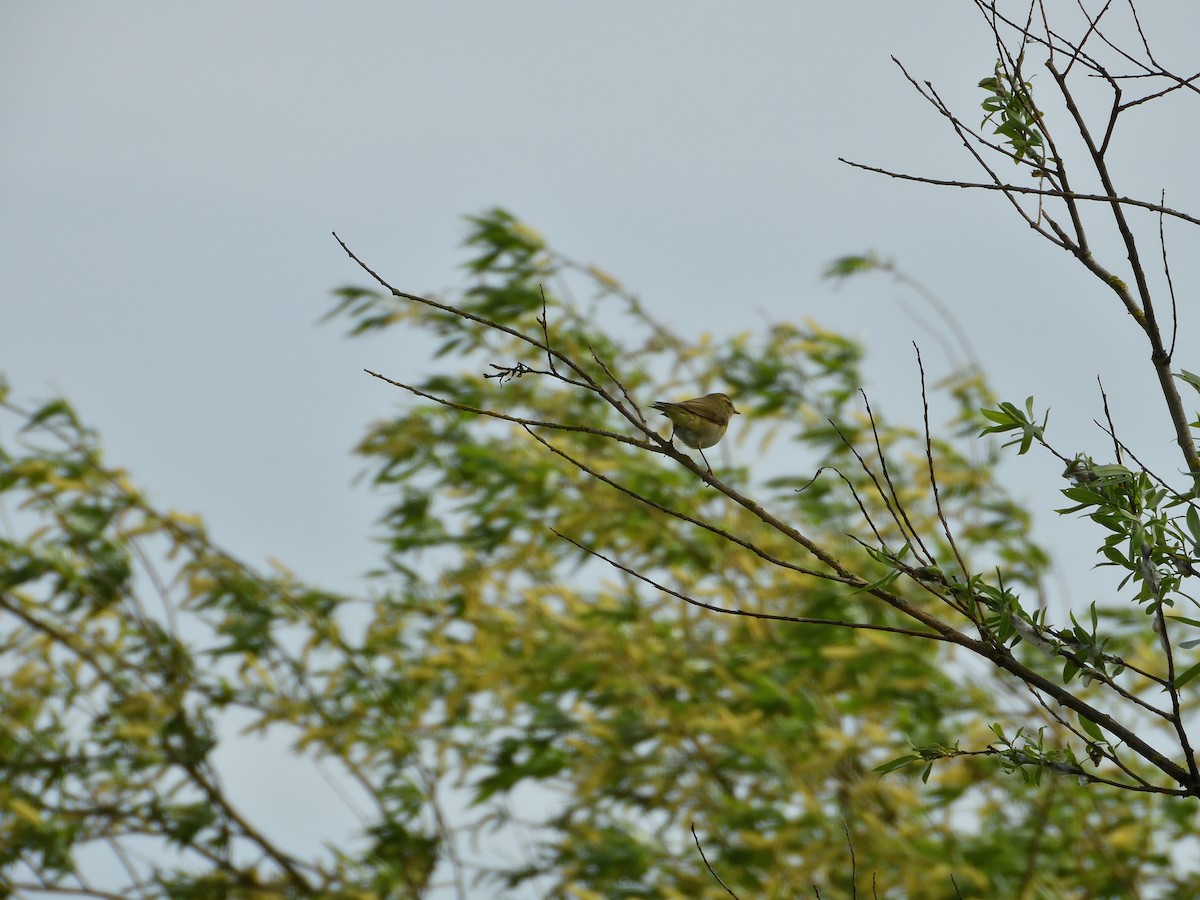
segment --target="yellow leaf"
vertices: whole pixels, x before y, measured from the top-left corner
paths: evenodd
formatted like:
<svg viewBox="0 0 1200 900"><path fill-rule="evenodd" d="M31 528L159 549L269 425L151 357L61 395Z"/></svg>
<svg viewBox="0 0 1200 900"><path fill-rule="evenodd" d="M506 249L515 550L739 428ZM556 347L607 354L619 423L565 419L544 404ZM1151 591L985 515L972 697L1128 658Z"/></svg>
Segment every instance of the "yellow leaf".
<svg viewBox="0 0 1200 900"><path fill-rule="evenodd" d="M1112 848L1124 852L1137 849L1142 845L1146 838L1146 830L1144 825L1139 823L1131 823L1108 831L1106 835L1106 844Z"/></svg>
<svg viewBox="0 0 1200 900"><path fill-rule="evenodd" d="M850 644L836 645L823 647L820 652L823 657L830 659L855 659L859 658L866 652L866 648L860 647Z"/></svg>
<svg viewBox="0 0 1200 900"><path fill-rule="evenodd" d="M40 811L31 804L20 798L12 798L8 800L7 807L13 814L31 826L37 827L42 824L42 817Z"/></svg>
<svg viewBox="0 0 1200 900"><path fill-rule="evenodd" d="M619 281L615 277L593 264L587 267L587 273L611 291L620 291L622 287Z"/></svg>
<svg viewBox="0 0 1200 900"><path fill-rule="evenodd" d="M522 222L514 222L511 227L512 232L518 235L531 243L541 246L545 246L545 238L536 230Z"/></svg>

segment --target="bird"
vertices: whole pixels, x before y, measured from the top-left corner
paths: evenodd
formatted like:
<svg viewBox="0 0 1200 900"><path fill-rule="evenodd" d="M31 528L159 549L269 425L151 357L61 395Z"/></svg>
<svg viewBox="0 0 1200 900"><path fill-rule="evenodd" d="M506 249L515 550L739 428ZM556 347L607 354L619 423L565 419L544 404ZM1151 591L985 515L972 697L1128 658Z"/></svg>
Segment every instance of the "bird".
<svg viewBox="0 0 1200 900"><path fill-rule="evenodd" d="M650 406L671 420L673 427L672 440L677 436L685 445L699 450L710 474L713 470L702 450L715 445L725 434L732 416L740 414L726 394L717 392L702 397L678 402L657 401Z"/></svg>

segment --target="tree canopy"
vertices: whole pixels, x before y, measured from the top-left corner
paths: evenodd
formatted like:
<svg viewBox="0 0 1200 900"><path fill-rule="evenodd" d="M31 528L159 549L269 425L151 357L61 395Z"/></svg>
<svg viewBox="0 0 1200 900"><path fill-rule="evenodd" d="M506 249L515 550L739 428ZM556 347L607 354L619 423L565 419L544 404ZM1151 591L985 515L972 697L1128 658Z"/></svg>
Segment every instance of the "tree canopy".
<svg viewBox="0 0 1200 900"><path fill-rule="evenodd" d="M1102 14L1071 38L980 2L998 49L982 84L985 129L945 108L932 87L912 82L953 128L1026 224L1077 259L1101 294L1117 298L1147 341L1185 476L1174 480L1145 469L1117 431L1101 448L1058 449L1037 403L1001 400L972 365L932 379L915 349L924 419L895 422L862 391L862 346L813 322L774 322L742 333L689 339L604 270L575 262L510 212L494 208L470 218L464 284L437 298L404 292L337 238L367 283L339 288L330 315L355 335L401 328L428 336L432 371L369 372L363 384L395 391L397 410L369 425L357 449L383 506L380 561L370 596L338 596L286 571L263 571L220 546L198 518L155 507L64 398L27 408L1 392L0 494L16 513L0 545L0 882L9 893L65 892L98 897L448 896L657 897L1187 897L1195 894L1197 867L1186 859L1200 784L1189 734L1196 672L1185 581L1200 567L1194 428L1181 392L1200 380L1178 365L1158 290L1175 291L1126 217L1193 219L1155 202L1124 199L1104 154L1127 99L1125 70L1140 72L1139 104L1194 85L1158 67L1150 51L1106 61ZM215 751L234 720L322 764L358 799L360 834L303 859L223 787ZM1064 463L1063 488L1043 509L1089 516L1098 527L1097 560L1125 571L1125 592L1055 621L1040 600L1049 555L1031 538L1031 516L996 477L1002 457L1047 452ZM652 416L650 403L726 391L743 413L705 466ZM1116 96L1098 134L1074 102L1072 75L1101 79ZM1099 210L1124 238L1126 270L1091 254L1089 223ZM1045 62L1065 113L1051 124L1026 72L1034 55ZM830 272L841 277L888 268L876 256L839 259ZM1083 138L1079 161L1059 156L1060 126ZM1095 195L1072 187L1083 165L1101 185ZM1008 162L1026 181L1003 178L987 154ZM508 858L485 848L501 840L520 849Z"/></svg>

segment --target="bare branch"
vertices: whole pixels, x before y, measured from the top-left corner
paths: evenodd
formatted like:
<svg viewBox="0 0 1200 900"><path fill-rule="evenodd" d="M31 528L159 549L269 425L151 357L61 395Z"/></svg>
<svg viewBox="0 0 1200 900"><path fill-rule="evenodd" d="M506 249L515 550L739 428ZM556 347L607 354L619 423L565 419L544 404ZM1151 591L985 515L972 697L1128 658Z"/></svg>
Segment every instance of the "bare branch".
<svg viewBox="0 0 1200 900"><path fill-rule="evenodd" d="M554 534L581 550L661 592L695 607L726 615L797 624L827 626L889 633L915 638L946 642L950 640L946 636L935 633L850 621L766 613L714 605L700 601L674 590L563 534L555 529L550 528Z"/></svg>
<svg viewBox="0 0 1200 900"><path fill-rule="evenodd" d="M1117 204L1144 209L1200 226L1200 218L1157 204L1128 197L1097 194L1087 194L1070 191L1017 185L1009 183L986 183L934 178L913 175L853 161L839 156L838 161L852 167L897 179L938 186L1062 198L1081 201Z"/></svg>
<svg viewBox="0 0 1200 900"><path fill-rule="evenodd" d="M739 900L738 895L733 892L713 869L706 856L696 833L694 822L689 826L697 848L707 869L720 886L732 897Z"/></svg>
<svg viewBox="0 0 1200 900"><path fill-rule="evenodd" d="M562 431L584 433L600 436L655 453L662 453L664 449L649 442L606 430L587 426L528 419L444 399L415 387L392 379L369 369L363 369L365 373L389 384L446 407L498 420L511 422L527 427L542 427Z"/></svg>
<svg viewBox="0 0 1200 900"><path fill-rule="evenodd" d="M1170 345L1166 354L1168 362L1173 360L1178 332L1178 309L1176 295L1165 244L1164 217L1161 211L1158 218L1158 230L1164 275L1167 283L1171 304L1171 315L1172 321ZM1160 195L1162 202L1165 203L1165 189Z"/></svg>
<svg viewBox="0 0 1200 900"><path fill-rule="evenodd" d="M1163 648L1167 663L1167 689L1172 708L1172 722L1181 746L1193 783L1200 781L1200 770L1198 770L1194 752L1189 739L1182 713L1178 687L1176 685L1176 674L1174 654L1168 631L1167 621L1163 608L1164 604L1160 600L1156 605L1155 614L1160 643Z"/></svg>
<svg viewBox="0 0 1200 900"><path fill-rule="evenodd" d="M942 507L933 458L926 376L918 345L914 341L913 345L916 352L920 376L927 468L938 518L942 525L944 534L963 575L964 584L971 584L972 575L956 543Z"/></svg>

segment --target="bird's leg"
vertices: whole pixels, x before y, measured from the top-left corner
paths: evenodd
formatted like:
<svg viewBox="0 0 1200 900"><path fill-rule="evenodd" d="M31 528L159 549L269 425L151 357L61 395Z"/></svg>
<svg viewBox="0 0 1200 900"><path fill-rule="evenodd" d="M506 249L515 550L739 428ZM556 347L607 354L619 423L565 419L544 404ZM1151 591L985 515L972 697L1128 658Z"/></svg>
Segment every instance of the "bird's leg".
<svg viewBox="0 0 1200 900"><path fill-rule="evenodd" d="M710 464L704 454L702 448L697 448L700 454L706 465L709 475L713 474L713 470Z"/></svg>

